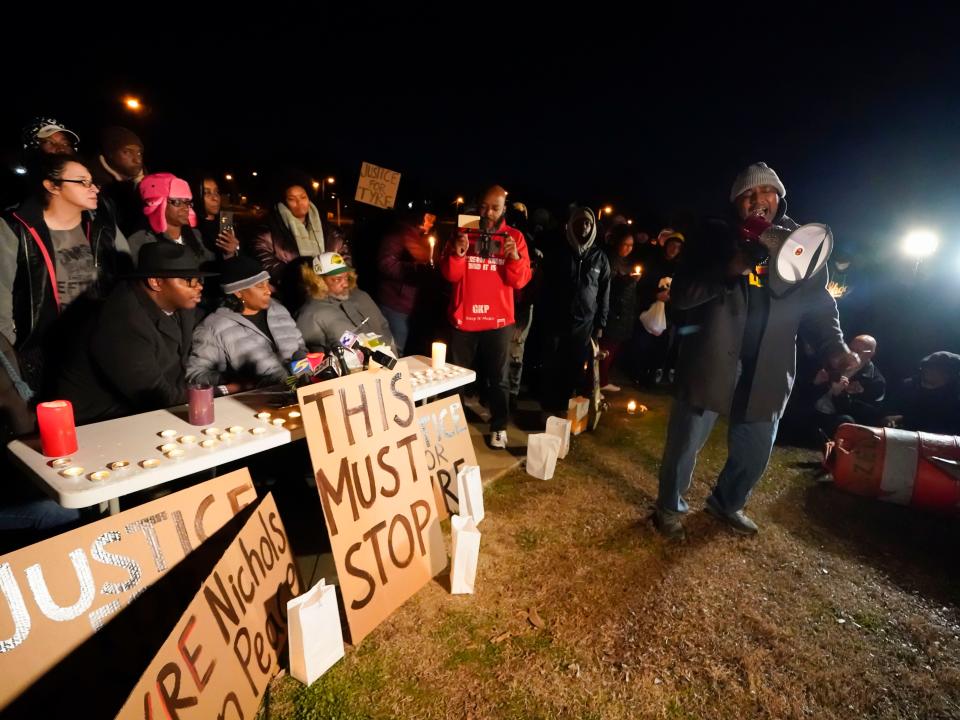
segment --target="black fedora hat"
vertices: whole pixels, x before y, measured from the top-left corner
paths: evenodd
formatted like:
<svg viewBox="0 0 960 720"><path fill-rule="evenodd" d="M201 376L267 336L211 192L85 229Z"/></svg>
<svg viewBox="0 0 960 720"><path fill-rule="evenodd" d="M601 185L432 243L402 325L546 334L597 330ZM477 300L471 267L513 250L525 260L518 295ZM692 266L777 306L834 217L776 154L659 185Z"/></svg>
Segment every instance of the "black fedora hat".
<svg viewBox="0 0 960 720"><path fill-rule="evenodd" d="M137 268L128 277L139 278L158 277L163 278L178 277L183 278L216 276L216 272L201 270L196 256L185 246L171 241L149 242L140 248L137 261Z"/></svg>

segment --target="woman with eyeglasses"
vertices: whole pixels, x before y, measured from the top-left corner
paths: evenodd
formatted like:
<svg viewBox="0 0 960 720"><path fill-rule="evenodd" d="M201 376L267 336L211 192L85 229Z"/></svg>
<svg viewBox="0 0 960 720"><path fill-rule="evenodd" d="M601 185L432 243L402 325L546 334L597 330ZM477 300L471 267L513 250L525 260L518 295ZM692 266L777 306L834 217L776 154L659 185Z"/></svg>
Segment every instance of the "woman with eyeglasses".
<svg viewBox="0 0 960 720"><path fill-rule="evenodd" d="M135 262L143 245L154 242L171 242L186 247L196 258L199 265L203 267L217 260L215 254L205 247L199 234L195 229L197 218L193 208L193 195L188 182L169 173L157 173L145 176L138 187L143 203L143 211L150 228L138 231L130 237L130 246Z"/></svg>
<svg viewBox="0 0 960 720"><path fill-rule="evenodd" d="M111 290L118 275L131 268L130 247L107 209L98 204L99 191L87 166L74 156L63 154L48 154L40 157L34 194L18 207L5 213L0 226L0 330L18 351L23 377L35 391L42 392L53 368L52 363L44 372L44 360L54 360L67 349L82 313Z"/></svg>

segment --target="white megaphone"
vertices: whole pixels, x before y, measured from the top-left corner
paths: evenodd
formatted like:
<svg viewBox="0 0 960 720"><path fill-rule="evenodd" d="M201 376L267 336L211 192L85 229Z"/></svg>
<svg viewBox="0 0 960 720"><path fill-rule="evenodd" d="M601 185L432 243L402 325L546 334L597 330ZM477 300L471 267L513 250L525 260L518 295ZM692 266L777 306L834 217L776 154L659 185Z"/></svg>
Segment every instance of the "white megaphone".
<svg viewBox="0 0 960 720"><path fill-rule="evenodd" d="M778 297L783 296L795 290L819 272L826 264L833 249L833 235L829 227L821 223L809 223L792 230L776 225L772 225L761 232L758 239L769 250L768 271L768 286L771 292Z"/></svg>

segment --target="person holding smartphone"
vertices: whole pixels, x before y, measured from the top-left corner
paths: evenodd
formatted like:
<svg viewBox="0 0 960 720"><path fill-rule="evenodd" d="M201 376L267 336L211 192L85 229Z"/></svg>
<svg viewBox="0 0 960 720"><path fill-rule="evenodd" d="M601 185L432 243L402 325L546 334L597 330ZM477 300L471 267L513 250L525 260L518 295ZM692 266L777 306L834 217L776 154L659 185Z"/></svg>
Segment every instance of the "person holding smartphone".
<svg viewBox="0 0 960 720"><path fill-rule="evenodd" d="M490 447L503 449L507 448L507 432L509 381L509 349L514 330L514 290L523 288L532 277L528 250L522 233L505 222L507 192L501 186L494 186L486 192L480 207L480 229L485 233L498 236L498 243L489 243L488 252L478 253L467 234L461 231L446 247L440 261L442 276L453 285L448 313L451 326L450 360L453 364L470 368L478 354L490 386Z"/></svg>
<svg viewBox="0 0 960 720"><path fill-rule="evenodd" d="M220 191L216 180L210 175L204 175L199 185L195 187L194 197L202 198L202 211L199 215L197 227L205 247L216 256L218 260L222 260L233 257L239 254L239 242L235 230L233 213L229 211L223 211Z"/></svg>

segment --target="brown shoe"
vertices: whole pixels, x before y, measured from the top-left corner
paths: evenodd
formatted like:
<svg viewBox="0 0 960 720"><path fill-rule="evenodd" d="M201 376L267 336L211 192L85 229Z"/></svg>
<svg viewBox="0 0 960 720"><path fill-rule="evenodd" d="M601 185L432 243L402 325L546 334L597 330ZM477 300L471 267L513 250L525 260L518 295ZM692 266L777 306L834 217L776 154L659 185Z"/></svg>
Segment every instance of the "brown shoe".
<svg viewBox="0 0 960 720"><path fill-rule="evenodd" d="M667 514L656 508L652 516L655 529L665 538L669 540L680 541L685 540L685 532L681 520L681 514Z"/></svg>

